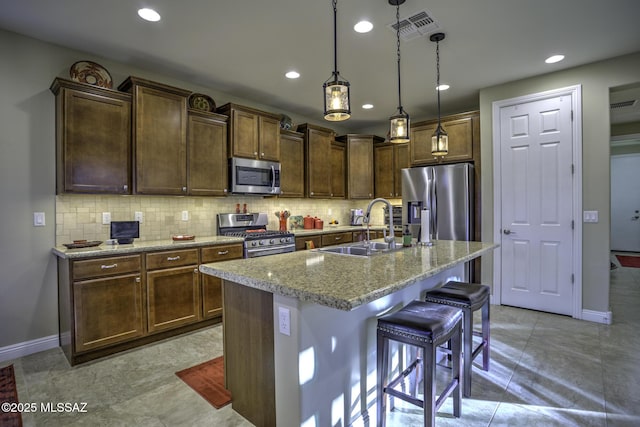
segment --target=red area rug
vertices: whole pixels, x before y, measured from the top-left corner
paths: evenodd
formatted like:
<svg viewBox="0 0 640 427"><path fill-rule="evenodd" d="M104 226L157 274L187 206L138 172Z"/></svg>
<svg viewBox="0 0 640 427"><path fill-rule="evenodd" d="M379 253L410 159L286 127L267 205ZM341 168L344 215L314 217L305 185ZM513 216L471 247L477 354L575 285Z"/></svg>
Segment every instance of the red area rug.
<svg viewBox="0 0 640 427"><path fill-rule="evenodd" d="M230 403L231 401L231 396L229 391L224 388L224 364L222 356L203 363L175 373L182 380L216 408L218 409Z"/></svg>
<svg viewBox="0 0 640 427"><path fill-rule="evenodd" d="M13 364L0 369L0 403L5 404L5 403L14 404L18 404L18 397L16 385ZM22 427L22 420L20 412L8 412L0 409L0 426L5 427Z"/></svg>
<svg viewBox="0 0 640 427"><path fill-rule="evenodd" d="M632 256L616 255L616 257L620 263L622 267L629 267L640 268L640 256Z"/></svg>

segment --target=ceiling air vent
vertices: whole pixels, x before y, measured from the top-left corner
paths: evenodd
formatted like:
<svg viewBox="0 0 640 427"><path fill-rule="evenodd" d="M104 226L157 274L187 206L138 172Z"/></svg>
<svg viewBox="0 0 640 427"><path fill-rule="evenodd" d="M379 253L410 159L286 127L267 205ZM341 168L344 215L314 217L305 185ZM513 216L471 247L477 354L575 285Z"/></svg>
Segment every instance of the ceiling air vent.
<svg viewBox="0 0 640 427"><path fill-rule="evenodd" d="M629 101L624 101L612 103L610 104L610 108L613 109L617 109L631 107L635 105L636 104L636 100L627 100Z"/></svg>
<svg viewBox="0 0 640 427"><path fill-rule="evenodd" d="M426 9L415 13L408 17L401 18L399 23L400 31L400 36L403 41L409 41L419 37L425 36L435 32L440 29L440 26ZM395 33L397 30L397 26L396 21L386 26Z"/></svg>

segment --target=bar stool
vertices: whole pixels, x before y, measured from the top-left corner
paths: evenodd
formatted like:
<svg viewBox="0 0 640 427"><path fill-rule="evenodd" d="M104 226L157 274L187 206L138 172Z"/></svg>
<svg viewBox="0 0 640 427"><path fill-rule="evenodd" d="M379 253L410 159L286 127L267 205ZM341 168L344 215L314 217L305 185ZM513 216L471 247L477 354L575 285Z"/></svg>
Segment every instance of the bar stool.
<svg viewBox="0 0 640 427"><path fill-rule="evenodd" d="M455 417L460 417L461 403L460 373L462 338L462 309L416 300L396 312L378 319L377 332L377 370L378 376L377 399L377 414L378 426L384 427L386 423L386 394L422 407L424 411L424 426L435 427L435 416L438 409L450 394L453 398L453 411ZM421 361L419 357L394 379L388 381L389 359L389 340L416 346L422 350L424 378L423 383L423 400L417 399L414 389L410 395L393 388L401 382L415 369L419 367ZM435 386L436 352L437 348L450 341L452 362L451 380L437 400Z"/></svg>
<svg viewBox="0 0 640 427"><path fill-rule="evenodd" d="M483 360L482 369L488 372L490 357L490 329L489 325L490 315L490 290L489 286L473 283L450 281L445 285L426 293L425 301L448 305L462 309L463 315L463 393L464 397L471 397L471 379L472 363L482 350ZM482 333L473 331L473 313L482 308ZM473 346L473 335L481 336L482 340L474 350Z"/></svg>

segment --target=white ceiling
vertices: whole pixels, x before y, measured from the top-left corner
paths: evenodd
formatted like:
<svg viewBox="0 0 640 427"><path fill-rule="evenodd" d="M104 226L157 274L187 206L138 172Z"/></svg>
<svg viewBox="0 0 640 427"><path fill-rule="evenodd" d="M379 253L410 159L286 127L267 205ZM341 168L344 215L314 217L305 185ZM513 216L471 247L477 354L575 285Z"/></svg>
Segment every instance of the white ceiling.
<svg viewBox="0 0 640 427"><path fill-rule="evenodd" d="M322 118L322 83L330 77L333 66L333 15L331 0L231 0L226 2L213 0L0 0L0 27L60 45L84 51L137 67L148 69L273 107L272 111L289 111L310 117ZM401 18L426 9L447 36L440 44L442 82L450 84L451 89L442 93L443 114L479 108L479 89L510 81L572 67L633 52L640 51L640 0L407 0L400 8ZM397 109L396 34L386 26L395 22L395 8L385 0L338 0L338 69L352 86L352 119L342 123L351 133L384 125ZM436 116L435 67L435 44L426 36L401 43L403 105L414 120ZM138 7L154 7L163 17L159 23L144 22L136 14ZM368 19L375 25L369 34L354 33L353 26L359 19ZM550 65L544 63L544 58L557 53L566 55L565 61ZM301 73L299 80L287 80L284 75L291 68ZM374 103L374 110L362 110L363 103ZM227 100L215 100L219 105Z"/></svg>

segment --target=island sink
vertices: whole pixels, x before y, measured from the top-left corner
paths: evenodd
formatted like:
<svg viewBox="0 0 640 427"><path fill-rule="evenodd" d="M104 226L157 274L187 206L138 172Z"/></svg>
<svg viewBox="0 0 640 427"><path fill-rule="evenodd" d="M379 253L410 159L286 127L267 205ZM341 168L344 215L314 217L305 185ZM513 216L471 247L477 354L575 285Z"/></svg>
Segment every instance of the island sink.
<svg viewBox="0 0 640 427"><path fill-rule="evenodd" d="M383 253L387 253L403 249L402 245L396 245L395 248L390 248L388 242L369 242L368 247L365 242L359 242L361 243L326 247L317 249L317 251L345 255L360 256L364 256L364 257Z"/></svg>

